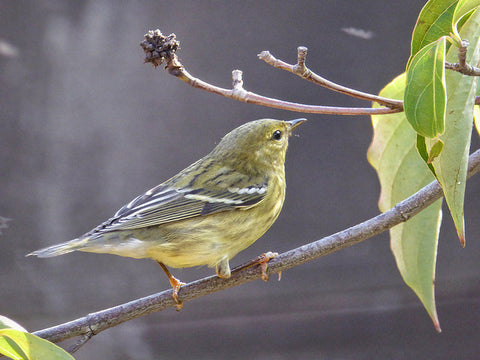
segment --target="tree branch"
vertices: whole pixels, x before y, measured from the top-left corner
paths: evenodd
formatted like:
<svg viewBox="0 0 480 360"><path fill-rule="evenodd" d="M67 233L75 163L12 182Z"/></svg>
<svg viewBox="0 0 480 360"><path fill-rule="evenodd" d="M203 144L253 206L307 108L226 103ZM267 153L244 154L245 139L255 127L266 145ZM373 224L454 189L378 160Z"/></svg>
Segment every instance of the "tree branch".
<svg viewBox="0 0 480 360"><path fill-rule="evenodd" d="M470 65L466 63L466 59L467 49L469 44L467 40L462 40L462 44L459 48L458 58L460 62L454 63L445 62L445 68L456 71L464 75L471 76L480 76L480 68L475 67Z"/></svg>
<svg viewBox="0 0 480 360"><path fill-rule="evenodd" d="M187 71L176 55L179 43L175 38L175 33L165 36L158 30L147 32L144 39L140 44L146 54L145 59L145 63L151 63L155 68L164 62L169 73L192 86L212 93L243 102L291 111L306 113L348 115L370 115L395 113L403 111L403 107L396 106L395 108L386 107L382 108L357 108L308 105L285 101L260 95L247 91L243 87L242 73L239 69L232 72L233 85L232 89L221 88L194 77Z"/></svg>
<svg viewBox="0 0 480 360"><path fill-rule="evenodd" d="M73 353L79 350L81 346L82 346L91 339L94 334L91 331L83 335L72 345L68 348L66 350L67 352L72 354Z"/></svg>
<svg viewBox="0 0 480 360"><path fill-rule="evenodd" d="M302 46L297 48L297 62L294 66L274 57L269 51L263 51L257 56L268 64L280 69L290 72L299 76L304 79L331 90L364 100L376 102L387 107L401 111L403 110L403 101L399 100L386 98L371 94L362 92L343 86L337 84L326 79L315 73L305 66L306 57L308 49Z"/></svg>
<svg viewBox="0 0 480 360"><path fill-rule="evenodd" d="M269 275L280 272L353 245L383 232L398 224L406 221L430 205L441 197L443 193L438 181L434 181L410 197L399 203L392 209L352 227L314 242L280 254L269 262L267 271ZM172 297L172 289L161 292L104 310L96 312L75 320L33 333L52 342L57 342L78 336L85 336L80 340L81 345L92 336L104 330L130 320L177 305ZM222 279L215 276L207 277L184 285L179 292L179 299L184 302L257 279L261 278L261 271L257 265L233 273L230 279ZM469 157L468 179L480 170L480 150L478 150Z"/></svg>

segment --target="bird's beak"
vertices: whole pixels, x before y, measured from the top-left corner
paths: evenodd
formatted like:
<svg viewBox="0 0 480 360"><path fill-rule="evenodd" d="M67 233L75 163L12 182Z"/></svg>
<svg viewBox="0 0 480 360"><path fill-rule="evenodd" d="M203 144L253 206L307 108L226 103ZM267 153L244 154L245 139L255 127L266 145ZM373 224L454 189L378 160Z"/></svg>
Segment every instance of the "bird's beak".
<svg viewBox="0 0 480 360"><path fill-rule="evenodd" d="M289 130L290 135L294 129L302 124L308 120L304 118L300 118L298 119L287 121L285 122L288 123L290 125Z"/></svg>

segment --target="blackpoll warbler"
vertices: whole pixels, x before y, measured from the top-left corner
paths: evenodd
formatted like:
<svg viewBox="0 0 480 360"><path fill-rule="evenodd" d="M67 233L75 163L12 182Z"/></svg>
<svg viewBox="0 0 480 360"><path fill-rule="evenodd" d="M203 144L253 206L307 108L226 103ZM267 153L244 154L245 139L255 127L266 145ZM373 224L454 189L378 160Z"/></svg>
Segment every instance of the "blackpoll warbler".
<svg viewBox="0 0 480 360"><path fill-rule="evenodd" d="M215 266L218 277L227 278L231 275L229 260L253 243L267 231L279 215L284 201L286 188L284 166L289 137L294 129L307 120L301 119L289 121L263 119L244 124L225 135L213 151L168 180L134 199L122 208L109 220L76 239L29 253L41 257L51 257L75 251L107 253L136 258L152 258L160 264L166 273L174 290L174 298L179 305L178 291L182 283L172 276L165 265L177 268L204 265Z"/></svg>

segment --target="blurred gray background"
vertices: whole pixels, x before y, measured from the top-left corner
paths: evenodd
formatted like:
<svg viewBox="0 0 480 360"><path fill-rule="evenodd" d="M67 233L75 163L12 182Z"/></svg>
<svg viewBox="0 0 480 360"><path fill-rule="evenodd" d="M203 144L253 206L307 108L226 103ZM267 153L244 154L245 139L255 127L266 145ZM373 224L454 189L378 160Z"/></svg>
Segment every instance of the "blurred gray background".
<svg viewBox="0 0 480 360"><path fill-rule="evenodd" d="M370 104L332 93L258 61L256 54L267 49L284 61L295 62L297 45L309 47L307 65L330 80L374 94L403 70L408 57L411 32L424 1L152 1L4 1L0 3L0 135L0 215L13 219L1 235L0 312L34 331L169 288L168 280L155 262L95 254L75 253L51 259L24 258L27 252L74 238L105 220L129 200L171 176L211 150L224 134L246 121L264 117L291 119L305 115L241 103L194 89L161 70L144 64L139 44L147 30L159 28L166 34L175 32L182 45L178 55L192 74L222 87L231 87L231 70L243 69L246 89L272 97L310 104L366 106ZM477 176L468 183L466 209L467 248L462 250L447 212L441 229L436 282L438 309L443 332L438 335L419 301L401 279L390 252L387 234L283 273L282 281L257 281L186 303L181 313L168 309L121 325L97 335L75 355L79 359L385 359L474 359L480 354L480 285L479 278L480 234L480 180ZM282 252L328 235L376 215L379 187L376 175L365 159L372 133L369 117L306 115L309 120L292 140L287 158L287 198L282 214L268 234L233 260L234 266L269 250ZM215 273L209 268L173 269L173 273L185 282ZM372 39L356 38L341 29L353 27L373 32ZM475 133L472 150L480 146Z"/></svg>

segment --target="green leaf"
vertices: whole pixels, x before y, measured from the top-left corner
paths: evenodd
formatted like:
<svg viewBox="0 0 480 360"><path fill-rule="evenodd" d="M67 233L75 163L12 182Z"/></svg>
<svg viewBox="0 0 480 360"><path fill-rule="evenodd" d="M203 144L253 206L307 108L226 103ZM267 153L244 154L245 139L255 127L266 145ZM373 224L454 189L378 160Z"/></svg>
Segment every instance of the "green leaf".
<svg viewBox="0 0 480 360"><path fill-rule="evenodd" d="M416 149L417 135L410 125L403 113L371 116L374 129L374 137L367 155L369 161L377 172L381 186L381 192L379 202L379 208L383 212L391 208L432 181L434 177L426 164L419 155ZM441 208L442 200L438 200L426 209L406 222L393 227L390 231L391 247L399 270L406 284L412 288L422 302L438 331L440 327L435 304L434 290L435 268L439 227L441 220ZM402 99L406 81L406 75L402 74L385 87L379 94L396 99Z"/></svg>
<svg viewBox="0 0 480 360"><path fill-rule="evenodd" d="M473 12L474 9L480 6L480 0L459 0L455 8L452 21L452 31L457 39L462 39L459 33L459 31L463 24L469 17Z"/></svg>
<svg viewBox="0 0 480 360"><path fill-rule="evenodd" d="M448 71L446 75L447 90L448 94L445 132L440 137L444 144L443 152L432 161L437 178L443 189L448 206L456 227L461 243L465 245L464 216L463 209L468 159L472 129L473 110L478 77L465 76L453 71ZM478 64L480 57L479 47L480 43L480 11L476 10L470 17L459 32L462 38L470 40L470 44L467 54L467 62L471 64ZM457 57L458 49L452 46L447 55L447 61L454 62ZM427 148L433 146L433 140L427 139Z"/></svg>
<svg viewBox="0 0 480 360"><path fill-rule="evenodd" d="M14 359L25 360L43 360L47 359L52 360L74 360L74 358L63 349L48 341L40 338L29 333L14 329L2 329L0 332L0 338L4 339L10 344L14 343L17 347L13 346L5 348L0 348L1 353Z"/></svg>
<svg viewBox="0 0 480 360"><path fill-rule="evenodd" d="M1 347L0 350L1 353L14 359L25 360L42 360L46 359L53 360L74 360L74 358L64 350L56 345L29 333L14 329L2 329L0 332L0 338L5 339L9 346L5 348Z"/></svg>
<svg viewBox="0 0 480 360"><path fill-rule="evenodd" d="M445 60L446 37L442 37L436 41L425 46L415 55L407 71L407 80L404 97L404 104L405 114L412 127L421 135L427 137L435 137L443 133L445 125L446 91L445 90L445 70L444 66Z"/></svg>
<svg viewBox="0 0 480 360"><path fill-rule="evenodd" d="M10 328L15 329L22 331L27 332L27 330L21 326L21 325L10 319L4 316L0 315L0 329Z"/></svg>
<svg viewBox="0 0 480 360"><path fill-rule="evenodd" d="M63 349L50 342L27 332L22 326L10 319L0 315L0 354L2 354L16 360L42 360L46 359L57 360L74 360L74 358Z"/></svg>
<svg viewBox="0 0 480 360"><path fill-rule="evenodd" d="M425 46L439 39L440 37L449 35L452 30L452 21L458 0L429 0L420 13L415 26L412 37L411 50L411 55L408 61L408 67L416 53Z"/></svg>
<svg viewBox="0 0 480 360"><path fill-rule="evenodd" d="M444 145L443 141L439 139L438 138L431 148L429 153L428 156L427 164L431 164L431 163L435 158L439 156L443 149Z"/></svg>
<svg viewBox="0 0 480 360"><path fill-rule="evenodd" d="M418 134L417 135L417 139L416 144L417 150L419 153L419 154L425 162L426 163L428 163L428 152L426 148L425 137Z"/></svg>
<svg viewBox="0 0 480 360"><path fill-rule="evenodd" d="M420 156L425 162L428 166L433 175L435 176L435 171L432 165L430 164L429 159L429 154L426 146L426 142L425 137L418 134L417 135L416 146Z"/></svg>
<svg viewBox="0 0 480 360"><path fill-rule="evenodd" d="M0 354L8 356L15 359L20 358L27 358L21 349L15 342L8 338L0 336ZM27 332L22 326L10 319L4 316L0 316L0 329L15 329L20 331Z"/></svg>
<svg viewBox="0 0 480 360"><path fill-rule="evenodd" d="M17 345L15 341L8 337L4 336L1 335L1 331L5 331L4 330L0 330L0 354L7 356L10 358L17 360L21 360L28 359L28 356L22 351L21 347Z"/></svg>

